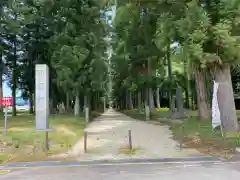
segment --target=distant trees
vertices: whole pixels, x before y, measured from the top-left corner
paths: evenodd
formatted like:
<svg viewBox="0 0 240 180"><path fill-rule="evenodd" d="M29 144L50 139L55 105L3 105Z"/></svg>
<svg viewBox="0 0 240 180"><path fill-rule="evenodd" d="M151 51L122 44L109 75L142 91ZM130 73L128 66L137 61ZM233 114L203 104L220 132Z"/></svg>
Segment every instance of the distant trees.
<svg viewBox="0 0 240 180"><path fill-rule="evenodd" d="M1 37L0 56L1 54L0 68L1 78L5 74L8 79L12 89L13 103L13 115L16 115L16 88L21 89L24 97L29 99L31 103L30 113L34 113L35 71L35 64L39 64L43 63L48 65L50 69L50 102L51 112L54 112L59 104L63 103L68 111L73 111L70 105L73 100L78 108L75 108L75 115L78 115L85 98L85 105L98 104L92 108L99 108L99 104L101 104L100 97L105 96L106 76L106 67L105 63L106 57L106 42L104 39L108 34L108 26L105 21L104 16L106 6L101 2L90 0L77 1L73 0L62 0L58 1L52 0L46 0L42 1L38 0L9 0L7 1L1 1L1 24L0 33ZM0 92L2 96L2 87L0 87ZM2 78L0 83L2 86Z"/></svg>
<svg viewBox="0 0 240 180"><path fill-rule="evenodd" d="M140 1L138 3L125 1L119 4L117 8L117 15L114 23L116 40L114 40L115 44L115 54L113 58L115 74L115 94L118 104L122 104L122 108L132 107L130 98L141 99L153 109L157 105L159 108L159 91L162 96L168 95L169 103L169 107L172 108L173 93L177 86L181 86L185 91L185 107L197 104L198 116L200 120L210 119L210 111L209 111L211 95L209 88L211 89L213 79L221 83L219 90L219 96L225 100L219 100L219 105L223 121L224 128L228 131L236 131L238 127L237 122L231 78L230 66L233 66L239 62L239 23L237 20L239 16L240 1L234 0L224 1L226 0L200 1L193 0L187 1ZM178 43L177 48L171 48L172 43ZM153 97L158 98L154 105ZM153 90L157 95L153 96ZM177 70L180 66L181 72ZM142 100L136 102L142 103Z"/></svg>

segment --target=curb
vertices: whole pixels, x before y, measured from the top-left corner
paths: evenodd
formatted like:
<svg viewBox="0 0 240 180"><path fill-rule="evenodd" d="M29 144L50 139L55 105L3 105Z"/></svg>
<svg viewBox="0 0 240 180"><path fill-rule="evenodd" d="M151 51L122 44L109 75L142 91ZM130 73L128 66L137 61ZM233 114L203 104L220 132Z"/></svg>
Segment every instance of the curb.
<svg viewBox="0 0 240 180"><path fill-rule="evenodd" d="M102 165L113 165L130 164L153 163L163 164L168 163L194 163L215 162L224 162L225 160L221 158L219 158L208 156L198 156L196 157L187 157L167 158L142 158L122 159L111 159L95 160L75 161L46 161L26 162L19 162L6 164L0 167L0 169L11 168L18 168L37 167L46 167L75 166L81 166Z"/></svg>

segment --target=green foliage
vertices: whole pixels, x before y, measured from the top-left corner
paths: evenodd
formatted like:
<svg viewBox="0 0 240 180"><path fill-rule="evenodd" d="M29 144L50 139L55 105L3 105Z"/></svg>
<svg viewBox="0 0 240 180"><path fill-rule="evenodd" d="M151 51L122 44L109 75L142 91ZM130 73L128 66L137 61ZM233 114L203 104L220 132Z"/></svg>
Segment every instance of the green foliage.
<svg viewBox="0 0 240 180"><path fill-rule="evenodd" d="M177 86L187 89L187 81L191 79L195 67L213 71L215 67L239 63L240 2L236 0L214 0L210 2L193 0L184 1L168 0L145 1L141 0L135 2L126 0L117 2L116 15L111 28L104 18L106 11L110 9L114 1L108 0L101 1L95 0L84 0L80 1L74 0L7 0L2 0L0 4L0 37L1 73L5 73L13 89L20 88L24 91L26 98L32 97L35 88L34 75L34 65L40 63L48 64L50 68L50 96L58 102L65 101L65 94L69 93L71 97L78 91L83 94L89 91L102 94L107 88L108 75L107 71L110 65L108 61L110 53L114 90L114 94L120 98L127 91L135 92L148 87L160 87L162 91L174 91ZM175 43L178 47L171 47Z"/></svg>
<svg viewBox="0 0 240 180"><path fill-rule="evenodd" d="M105 68L105 63L103 58L104 54L105 48L106 43L104 39L106 35L105 23L102 19L102 14L98 12L99 10L96 1L92 1L92 5L87 4L83 6L86 9L80 9L77 7L82 6L82 2L78 2L72 1L74 2L65 5L65 11L57 15L61 16L60 23L64 18L65 28L64 26L52 40L53 55L52 53L53 66L56 68L59 85L65 89L66 92L69 89L80 89L84 87L83 91L90 88L93 84L95 89L99 89L102 83L96 83L100 81L103 82L104 80L104 73L101 74ZM95 76L97 72L100 76Z"/></svg>
<svg viewBox="0 0 240 180"><path fill-rule="evenodd" d="M129 2L125 4L122 1L117 10L116 17L113 24L116 38L118 39L113 47L115 53L112 58L113 66L115 73L114 80L116 88L120 83L124 89L120 90L136 91L148 83L148 87L153 83L156 73L147 70L147 61L151 62L151 67L155 70L156 61L161 53L156 46L152 41L154 37L155 33L156 21L156 16L148 14L146 17L144 11L148 11L145 9L141 9L138 5ZM141 10L143 15L141 17Z"/></svg>
<svg viewBox="0 0 240 180"><path fill-rule="evenodd" d="M210 66L213 64L223 65L238 62L239 56L239 49L237 41L238 38L232 34L234 28L233 23L240 17L236 10L239 8L239 4L234 0L227 1L222 0L218 3L205 4L203 2L201 7L197 1L192 1L187 4L187 8L185 10L185 17L177 21L178 29L180 35L184 40L188 48L188 52L191 56L195 64L200 64L201 67L205 67ZM233 3L235 7L233 9Z"/></svg>
<svg viewBox="0 0 240 180"><path fill-rule="evenodd" d="M106 52L108 43L106 39L109 29L104 18L105 10L107 8L107 1L101 2L94 0L85 0L81 1L71 0L61 0L57 1L51 0L22 0L10 0L6 1L1 1L0 8L0 41L1 73L4 72L15 92L17 87L21 89L25 98L29 98L32 102L35 89L35 64L47 64L50 69L50 99L54 101L56 107L59 102L65 101L66 93L72 96L76 91L83 92L89 91L100 93L104 90L106 83L106 62L107 56Z"/></svg>

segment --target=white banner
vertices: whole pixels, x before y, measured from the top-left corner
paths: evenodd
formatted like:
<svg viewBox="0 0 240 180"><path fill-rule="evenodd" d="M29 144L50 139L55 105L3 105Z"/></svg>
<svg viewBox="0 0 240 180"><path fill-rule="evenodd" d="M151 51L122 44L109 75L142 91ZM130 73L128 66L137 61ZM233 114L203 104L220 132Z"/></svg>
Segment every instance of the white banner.
<svg viewBox="0 0 240 180"><path fill-rule="evenodd" d="M219 126L221 126L221 121L220 112L218 104L217 93L219 85L220 84L214 81L213 90L212 106L212 125L213 129Z"/></svg>

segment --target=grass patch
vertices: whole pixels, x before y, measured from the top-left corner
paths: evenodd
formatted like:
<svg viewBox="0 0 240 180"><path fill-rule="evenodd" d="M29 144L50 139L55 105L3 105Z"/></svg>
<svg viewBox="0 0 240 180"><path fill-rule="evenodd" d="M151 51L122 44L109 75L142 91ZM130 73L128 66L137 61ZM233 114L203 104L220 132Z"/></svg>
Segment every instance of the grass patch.
<svg viewBox="0 0 240 180"><path fill-rule="evenodd" d="M145 113L143 112L140 113L138 109L134 109L132 110L122 110L121 112L126 115L133 118L138 120L142 120L144 121L146 120ZM151 120L158 121L160 122L160 119L161 117L161 121L165 121L167 123L170 121L164 117L167 117L169 113L164 109L160 111L159 110L154 112L151 112L150 117Z"/></svg>
<svg viewBox="0 0 240 180"><path fill-rule="evenodd" d="M195 148L199 150L200 152L211 155L216 156L227 158L235 153L235 149L240 146L240 134L238 133L229 133L225 134L222 136L220 129L220 128L213 131L212 126L210 121L199 121L195 119L197 118L191 118L186 120L181 124L171 124L170 129L172 130L174 137L174 139L183 142L186 146L187 147Z"/></svg>
<svg viewBox="0 0 240 180"><path fill-rule="evenodd" d="M160 112L155 112L151 114L151 120L159 122L164 125L169 125L170 130L172 130L174 140L176 140L183 143L185 148L196 148L201 152L205 154L222 157L228 157L234 154L236 147L240 146L240 133L229 133L222 135L220 129L212 130L211 121L198 121L196 118L196 112L191 112L189 119L184 120L179 123L179 121L167 119L168 118L163 118L166 112L167 111L158 111ZM138 110L124 110L123 113L135 119L145 120L145 114L140 114Z"/></svg>
<svg viewBox="0 0 240 180"><path fill-rule="evenodd" d="M76 117L68 115L55 115L49 117L49 122L50 128L54 128L54 131L49 133L49 142L50 148L48 153L44 153L45 141L45 132L40 132L35 130L35 121L34 116L28 115L24 115L26 116L8 117L8 123L7 136L3 136L3 120L0 121L0 147L1 151L0 156L0 162L11 161L25 161L29 159L34 158L34 156L39 157L47 156L49 154L53 154L61 152L66 150L74 145L78 139L82 136L84 127L85 127L85 122L83 117Z"/></svg>
<svg viewBox="0 0 240 180"><path fill-rule="evenodd" d="M119 153L127 155L135 155L138 150L140 150L139 146L138 148L134 148L134 146L131 150L129 147L122 147L119 149Z"/></svg>
<svg viewBox="0 0 240 180"><path fill-rule="evenodd" d="M144 113L140 113L137 109L132 109L134 110L123 110L121 111L122 113L127 115L128 116L138 120L145 120L145 114Z"/></svg>
<svg viewBox="0 0 240 180"><path fill-rule="evenodd" d="M10 170L0 170L0 175L4 175L10 173L12 171Z"/></svg>

